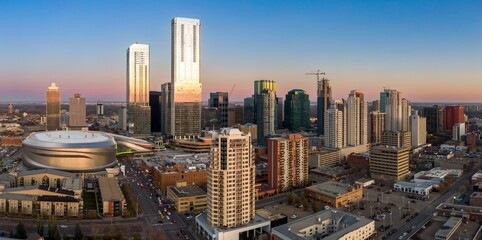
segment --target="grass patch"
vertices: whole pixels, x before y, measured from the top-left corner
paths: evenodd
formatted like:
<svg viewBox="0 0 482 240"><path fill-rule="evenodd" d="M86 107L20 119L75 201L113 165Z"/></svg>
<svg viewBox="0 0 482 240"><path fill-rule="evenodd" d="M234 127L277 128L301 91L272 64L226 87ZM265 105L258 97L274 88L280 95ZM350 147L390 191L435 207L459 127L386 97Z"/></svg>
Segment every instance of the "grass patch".
<svg viewBox="0 0 482 240"><path fill-rule="evenodd" d="M137 196L135 194L132 189L130 184L122 184L121 189L127 202L128 214L123 215L126 217L137 217L137 209L138 207L138 214L142 214L143 211L141 206L140 205L138 206Z"/></svg>

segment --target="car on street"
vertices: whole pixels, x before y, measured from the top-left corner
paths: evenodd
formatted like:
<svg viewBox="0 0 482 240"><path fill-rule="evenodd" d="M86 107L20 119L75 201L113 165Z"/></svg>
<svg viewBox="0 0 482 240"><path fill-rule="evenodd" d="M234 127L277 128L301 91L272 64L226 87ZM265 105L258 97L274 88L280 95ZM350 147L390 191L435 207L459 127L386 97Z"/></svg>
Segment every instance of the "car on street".
<svg viewBox="0 0 482 240"><path fill-rule="evenodd" d="M292 214L290 218L293 219L297 218L297 216L298 215L294 214L293 215Z"/></svg>
<svg viewBox="0 0 482 240"><path fill-rule="evenodd" d="M67 228L67 225L59 225L60 228Z"/></svg>

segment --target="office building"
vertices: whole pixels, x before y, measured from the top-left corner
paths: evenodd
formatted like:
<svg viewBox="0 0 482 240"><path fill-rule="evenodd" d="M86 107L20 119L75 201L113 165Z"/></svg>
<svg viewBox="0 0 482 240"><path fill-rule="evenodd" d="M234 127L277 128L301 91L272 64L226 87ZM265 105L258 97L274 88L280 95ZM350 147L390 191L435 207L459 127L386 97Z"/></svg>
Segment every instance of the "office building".
<svg viewBox="0 0 482 240"><path fill-rule="evenodd" d="M209 103L209 107L218 109L217 110L217 114L216 118L219 126L223 128L228 126L228 110L229 104L228 93L226 92L213 92L215 93L210 93Z"/></svg>
<svg viewBox="0 0 482 240"><path fill-rule="evenodd" d="M77 93L78 94L74 94L74 97L69 98L69 127L74 130L76 129L79 130L84 127L86 127L86 99L82 97L81 96L81 95Z"/></svg>
<svg viewBox="0 0 482 240"><path fill-rule="evenodd" d="M119 109L119 113L118 126L120 130L126 131L127 129L127 107L125 106L121 106Z"/></svg>
<svg viewBox="0 0 482 240"><path fill-rule="evenodd" d="M303 90L298 89L290 90L286 96L285 104L284 123L285 127L292 131L299 131L310 128L310 106L309 95Z"/></svg>
<svg viewBox="0 0 482 240"><path fill-rule="evenodd" d="M368 105L364 98L364 94L360 91L356 90L352 90L349 95L347 100L346 115L346 144L350 146L366 145L368 142Z"/></svg>
<svg viewBox="0 0 482 240"><path fill-rule="evenodd" d="M149 103L151 114L151 132L156 132L160 133L161 131L161 116L162 96L162 92L156 91L150 91L149 94Z"/></svg>
<svg viewBox="0 0 482 240"><path fill-rule="evenodd" d="M387 89L383 89L385 90L382 92L380 92L380 97L379 108L381 113L386 113L386 107L387 103L388 93Z"/></svg>
<svg viewBox="0 0 482 240"><path fill-rule="evenodd" d="M251 143L251 136L248 134L243 134L237 129L226 128L221 131L217 142L212 149L211 156L212 158L208 172L208 179L207 188L208 200L207 219L212 228L221 228L242 226L254 220L255 216L255 198L256 194L255 187L255 165L253 159L253 149Z"/></svg>
<svg viewBox="0 0 482 240"><path fill-rule="evenodd" d="M271 138L268 141L268 185L273 188L278 192L283 192L291 190L294 188L300 188L306 186L308 183L309 147L309 141L307 137L303 137L299 134L290 134L285 137Z"/></svg>
<svg viewBox="0 0 482 240"><path fill-rule="evenodd" d="M381 92L381 97L383 96L384 100L381 99L380 103L385 102L384 108L380 107L383 111L380 111L386 113L385 118L386 121L385 126L386 131L401 131L402 127L402 100L401 93L396 90L385 89L383 94Z"/></svg>
<svg viewBox="0 0 482 240"><path fill-rule="evenodd" d="M244 124L244 115L243 117L244 111L244 107L240 105L233 105L235 106L230 106L228 109L228 122L227 126L230 127L235 125L239 125Z"/></svg>
<svg viewBox="0 0 482 240"><path fill-rule="evenodd" d="M369 166L371 177L375 178L393 180L403 180L408 176L409 172L409 160L410 148L400 148L392 146L387 146L381 145L379 146L375 146L370 149Z"/></svg>
<svg viewBox="0 0 482 240"><path fill-rule="evenodd" d="M438 114L440 106L435 105L432 107L425 107L422 109L421 116L426 118L426 129L427 133L433 134L442 132L438 129L438 125L439 119L438 121L439 114Z"/></svg>
<svg viewBox="0 0 482 240"><path fill-rule="evenodd" d="M424 117L420 117L417 110L412 110L411 121L411 143L413 148L415 148L422 145L426 143L427 128L426 125L426 118Z"/></svg>
<svg viewBox="0 0 482 240"><path fill-rule="evenodd" d="M325 129L324 137L325 143L325 147L330 148L336 148L340 149L346 147L346 109L345 105L344 100L335 100L329 109L324 113L325 120L324 122L325 126L324 131Z"/></svg>
<svg viewBox="0 0 482 240"><path fill-rule="evenodd" d="M172 104L171 99L172 95L171 88L171 84L170 82L166 82L161 85L161 115L160 113L161 121L161 131L163 135L170 136L171 134L171 108Z"/></svg>
<svg viewBox="0 0 482 240"><path fill-rule="evenodd" d="M284 127L284 102L282 97L276 97L275 110L275 129L283 129Z"/></svg>
<svg viewBox="0 0 482 240"><path fill-rule="evenodd" d="M46 125L46 130L49 131L60 130L61 104L61 96L59 88L58 88L54 82L52 82L46 93L46 116L47 120Z"/></svg>
<svg viewBox="0 0 482 240"><path fill-rule="evenodd" d="M385 130L385 113L383 113L378 111L374 111L370 113L370 142L373 144L377 144L381 143L382 134Z"/></svg>
<svg viewBox="0 0 482 240"><path fill-rule="evenodd" d="M371 111L380 111L380 100L375 100L371 102L373 103L372 104L370 112Z"/></svg>
<svg viewBox="0 0 482 240"><path fill-rule="evenodd" d="M401 127L400 131L410 131L410 117L412 109L411 106L411 102L404 98L402 100L402 107L401 124L402 124Z"/></svg>
<svg viewBox="0 0 482 240"><path fill-rule="evenodd" d="M172 52L171 67L171 83L172 90L171 113L171 134L176 138L192 138L200 135L201 127L201 96L202 86L200 76L200 46L201 38L200 19L183 18L175 17L172 20L171 30L172 34L171 54Z"/></svg>
<svg viewBox="0 0 482 240"><path fill-rule="evenodd" d="M256 122L258 134L258 146L266 146L267 140L270 136L274 134L275 127L276 109L276 94L275 81L271 80L258 80L254 82L254 92L255 112Z"/></svg>
<svg viewBox="0 0 482 240"><path fill-rule="evenodd" d="M464 123L456 123L455 125L454 123L452 134L452 140L458 141L462 141L462 136L466 134L466 124Z"/></svg>
<svg viewBox="0 0 482 240"><path fill-rule="evenodd" d="M358 185L352 185L344 183L332 181L327 181L322 183L308 187L304 189L305 196L307 196L310 200L314 201L319 202L324 205L327 205L331 207L338 208L342 207L348 204L352 204L362 200L363 194L363 188Z"/></svg>
<svg viewBox="0 0 482 240"><path fill-rule="evenodd" d="M180 213L191 213L189 212L199 213L207 208L207 196L206 192L199 187L195 185L187 185L187 181L178 181L175 186L167 186L167 198L173 202L176 208L176 211Z"/></svg>
<svg viewBox="0 0 482 240"><path fill-rule="evenodd" d="M256 122L255 115L254 110L255 112L254 100L254 96L250 97L244 98L243 111L243 122L246 123L250 123L255 124Z"/></svg>
<svg viewBox="0 0 482 240"><path fill-rule="evenodd" d="M288 224L278 226L272 229L272 240L309 240L313 239L334 240L347 240L351 239L362 240L373 239L373 237L376 233L375 228L375 221L364 217L346 212L335 210L327 209L297 220L292 221Z"/></svg>
<svg viewBox="0 0 482 240"><path fill-rule="evenodd" d="M317 134L320 135L324 135L325 133L325 126L326 128L325 119L325 113L328 109L332 100L332 90L328 79L324 78L321 78L323 79L317 81Z"/></svg>
<svg viewBox="0 0 482 240"><path fill-rule="evenodd" d="M151 120L150 114L149 99L150 80L149 45L134 43L127 50L127 97L127 128L129 134L150 134Z"/></svg>
<svg viewBox="0 0 482 240"><path fill-rule="evenodd" d="M100 116L104 115L104 104L100 103L97 103L96 108L96 113L99 117Z"/></svg>
<svg viewBox="0 0 482 240"><path fill-rule="evenodd" d="M381 140L381 144L387 146L392 146L400 148L406 148L410 149L412 145L411 144L411 132L391 131L385 131L382 133Z"/></svg>
<svg viewBox="0 0 482 240"><path fill-rule="evenodd" d="M445 106L444 110L445 124L444 128L445 132L450 132L452 131L454 126L458 123L463 123L465 122L464 111L464 106Z"/></svg>
<svg viewBox="0 0 482 240"><path fill-rule="evenodd" d="M315 150L311 150L309 154L309 169L318 168L332 167L338 165L340 162L340 150L338 149L319 148Z"/></svg>
<svg viewBox="0 0 482 240"><path fill-rule="evenodd" d="M187 166L183 164L176 164L178 165L164 167L158 166L153 168L153 184L162 191L166 192L168 186L174 186L179 181L185 181L190 184L196 185L203 188L206 187L207 179L207 170L200 168L191 169Z"/></svg>

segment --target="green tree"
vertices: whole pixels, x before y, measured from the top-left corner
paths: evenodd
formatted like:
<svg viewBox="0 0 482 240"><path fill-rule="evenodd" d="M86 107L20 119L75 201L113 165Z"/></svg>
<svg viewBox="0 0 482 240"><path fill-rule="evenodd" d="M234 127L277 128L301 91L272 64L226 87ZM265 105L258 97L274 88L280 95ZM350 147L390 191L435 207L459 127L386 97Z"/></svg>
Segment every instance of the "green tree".
<svg viewBox="0 0 482 240"><path fill-rule="evenodd" d="M77 223L75 227L75 231L74 238L76 240L82 240L83 238L83 234L79 224Z"/></svg>
<svg viewBox="0 0 482 240"><path fill-rule="evenodd" d="M22 224L24 223L20 223L16 226L15 235L16 238L25 239L27 238L27 233L24 225Z"/></svg>

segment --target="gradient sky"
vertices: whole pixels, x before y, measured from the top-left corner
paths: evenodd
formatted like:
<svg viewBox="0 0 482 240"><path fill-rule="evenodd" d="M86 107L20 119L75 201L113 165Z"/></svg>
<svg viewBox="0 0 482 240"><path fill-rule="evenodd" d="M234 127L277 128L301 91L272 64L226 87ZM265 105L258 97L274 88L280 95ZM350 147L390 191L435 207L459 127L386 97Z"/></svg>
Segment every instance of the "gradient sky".
<svg viewBox="0 0 482 240"><path fill-rule="evenodd" d="M369 101L379 98L379 93L386 86L401 91L407 99L415 102L442 101L482 102L482 1L447 1L441 0L393 1L389 0L329 1L124 1L113 0L88 1L32 1L0 0L0 102L44 100L47 87L54 80L61 89L63 101L78 91L89 100L125 100L125 73L126 49L134 42L149 44L151 49L151 90L159 91L161 84L170 80L170 21L174 16L201 18L201 39L203 100L207 100L211 91L229 91L236 84L231 100L240 100L252 94L254 79L274 79L277 83L277 95L284 98L289 89L298 88L308 91L311 101L315 100L316 80L304 74L319 69L326 72L326 77L330 79L335 98L346 98L351 89L360 89Z"/></svg>

